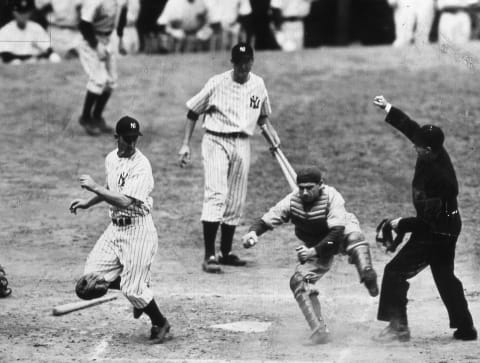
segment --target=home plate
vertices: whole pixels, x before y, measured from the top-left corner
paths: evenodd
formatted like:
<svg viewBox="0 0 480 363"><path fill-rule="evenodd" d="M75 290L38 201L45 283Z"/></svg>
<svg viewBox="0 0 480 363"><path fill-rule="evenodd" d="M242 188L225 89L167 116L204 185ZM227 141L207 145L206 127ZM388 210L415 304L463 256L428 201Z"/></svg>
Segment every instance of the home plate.
<svg viewBox="0 0 480 363"><path fill-rule="evenodd" d="M210 327L221 329L238 332L252 333L256 333L265 332L271 326L270 322L246 321L240 321L236 322L223 324L213 325Z"/></svg>

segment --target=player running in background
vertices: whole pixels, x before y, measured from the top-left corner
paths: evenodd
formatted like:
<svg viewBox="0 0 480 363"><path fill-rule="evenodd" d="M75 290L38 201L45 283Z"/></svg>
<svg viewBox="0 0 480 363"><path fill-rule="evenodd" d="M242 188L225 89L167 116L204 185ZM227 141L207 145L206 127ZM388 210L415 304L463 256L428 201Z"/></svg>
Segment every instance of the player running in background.
<svg viewBox="0 0 480 363"><path fill-rule="evenodd" d="M117 78L116 54L111 41L111 36L116 24L119 41L119 52L124 53L122 37L127 18L127 8L124 0L83 0L81 10L79 29L84 38L78 47L78 51L81 63L89 78L82 114L79 121L89 135L98 135L103 132L112 134L113 130L106 122L102 114L116 84Z"/></svg>
<svg viewBox="0 0 480 363"><path fill-rule="evenodd" d="M182 146L179 151L180 166L185 166L190 160L190 141L196 122L200 115L205 115L203 126L206 131L202 140L202 154L205 182L202 218L205 249L205 257L202 265L203 271L215 273L221 271L219 264L241 266L247 263L231 252L234 233L243 212L246 197L248 174L250 166L250 137L254 132L256 125L267 124L271 109L267 91L263 79L251 72L254 56L252 47L244 43L239 43L232 48L231 57L233 69L210 78L202 90L187 102L188 113ZM219 225L221 229L220 257L218 261L215 255L215 241Z"/></svg>
<svg viewBox="0 0 480 363"><path fill-rule="evenodd" d="M346 211L343 198L337 190L323 183L321 172L318 167L303 167L297 174L297 181L298 189L285 197L260 218L253 223L248 232L242 239L245 248L250 248L256 244L260 235L290 221L295 225L295 235L304 243L296 249L299 262L290 281L290 286L296 300L312 331L311 339L314 344L321 344L326 343L329 337L328 330L321 313L321 309L317 291L314 285L331 267L335 255L340 252L349 254L349 262L356 265L360 278L372 296L378 296L377 277L372 265L369 245L362 232L357 217Z"/></svg>
<svg viewBox="0 0 480 363"><path fill-rule="evenodd" d="M75 214L78 209L87 209L103 201L107 202L110 206L111 223L96 243L89 255L84 268L84 275L78 282L76 288L77 295L83 299L97 298L105 294L108 288L120 289L133 306L133 316L138 319L144 312L152 321L151 338L155 342L162 343L170 329L170 325L157 306L150 285L151 266L158 247L158 238L151 214L153 201L150 196L154 183L150 162L136 147L137 137L141 135L138 122L133 118L126 116L119 120L116 126L117 149L108 154L105 161L106 173L106 188L97 183L88 175L80 175L80 186L95 194L91 199L76 199L71 202L70 211Z"/></svg>

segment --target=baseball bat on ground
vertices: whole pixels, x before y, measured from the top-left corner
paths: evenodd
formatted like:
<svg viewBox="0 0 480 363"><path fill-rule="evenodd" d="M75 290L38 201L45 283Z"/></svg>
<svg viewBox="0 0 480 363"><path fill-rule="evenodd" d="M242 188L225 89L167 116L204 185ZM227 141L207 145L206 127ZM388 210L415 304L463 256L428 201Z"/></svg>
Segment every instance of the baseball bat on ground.
<svg viewBox="0 0 480 363"><path fill-rule="evenodd" d="M97 305L110 301L117 299L119 295L112 295L106 296L100 298L89 300L84 300L76 302L59 305L54 307L52 313L54 316L58 316L70 313L71 312L79 310Z"/></svg>
<svg viewBox="0 0 480 363"><path fill-rule="evenodd" d="M266 123L260 126L262 134L270 145L270 149L280 166L282 172L287 180L290 187L293 191L297 189L296 178L296 173L288 160L280 148L279 144L275 140L271 131L270 128L274 128L269 124Z"/></svg>

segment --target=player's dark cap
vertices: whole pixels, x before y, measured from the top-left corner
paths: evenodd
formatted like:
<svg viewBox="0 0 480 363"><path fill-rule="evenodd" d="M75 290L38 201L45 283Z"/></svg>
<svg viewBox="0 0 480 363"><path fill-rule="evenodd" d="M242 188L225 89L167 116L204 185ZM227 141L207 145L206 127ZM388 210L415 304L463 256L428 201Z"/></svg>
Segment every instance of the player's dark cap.
<svg viewBox="0 0 480 363"><path fill-rule="evenodd" d="M297 173L297 184L306 183L313 183L320 184L322 180L322 176L321 171L317 166L305 166L307 167L302 167Z"/></svg>
<svg viewBox="0 0 480 363"><path fill-rule="evenodd" d="M231 61L234 63L239 63L248 61L253 60L254 56L254 52L252 47L248 44L242 42L237 44L232 48L231 53Z"/></svg>
<svg viewBox="0 0 480 363"><path fill-rule="evenodd" d="M12 11L14 11L20 13L24 13L29 12L34 10L35 8L34 0L14 0L11 2L12 6Z"/></svg>
<svg viewBox="0 0 480 363"><path fill-rule="evenodd" d="M434 151L438 151L443 145L444 139L444 135L443 131L439 127L432 125L425 125L418 129L415 133L413 139L415 145L422 147L430 147Z"/></svg>
<svg viewBox="0 0 480 363"><path fill-rule="evenodd" d="M117 122L116 127L116 134L119 136L142 136L142 133L140 132L140 128L139 124L137 120L129 116L124 116Z"/></svg>

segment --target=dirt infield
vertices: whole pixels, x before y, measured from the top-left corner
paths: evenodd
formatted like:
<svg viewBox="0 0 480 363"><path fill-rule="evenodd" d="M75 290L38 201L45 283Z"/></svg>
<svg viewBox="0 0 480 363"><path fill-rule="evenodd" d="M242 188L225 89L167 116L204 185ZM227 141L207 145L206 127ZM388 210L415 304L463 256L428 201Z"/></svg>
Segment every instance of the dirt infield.
<svg viewBox="0 0 480 363"><path fill-rule="evenodd" d="M77 122L83 100L85 77L77 61L55 65L0 66L0 153L0 204L0 262L5 268L14 294L0 301L0 361L49 362L85 361L120 362L408 362L480 362L479 342L460 342L452 340L447 316L428 270L411 280L408 310L413 339L409 343L380 345L371 340L385 325L375 320L378 300L370 297L345 257L339 255L331 271L318 284L324 314L333 338L329 344L318 346L307 345L308 327L291 294L288 282L295 264L293 229L289 225L262 236L258 247L243 251L238 240L253 219L259 216L288 192L288 186L260 134L252 138L253 156L245 218L237 232L234 249L249 262L246 268L225 268L224 274L208 275L200 271L203 248L200 220L203 184L199 145L202 133L197 125L193 140L193 164L184 170L175 166L185 118L185 101L203 85L208 77L229 67L227 53L175 56L127 57L120 59L120 84L105 113L111 124L126 113L140 119L144 136L137 146L151 159L155 180L153 217L160 235L160 247L153 269L153 287L158 303L172 325L173 339L160 346L148 344L149 323L145 317L134 321L129 303L122 297L105 304L57 317L51 315L53 306L77 300L73 284L81 274L87 254L109 221L105 204L74 216L67 209L72 198L88 194L78 187L77 176L87 172L100 181L104 176L104 156L116 146L111 136L87 137ZM410 187L415 157L412 146L383 122L384 114L372 106L372 97L381 93L419 121L436 123L446 130L446 146L457 169L461 192L459 197L464 228L457 246L456 273L463 283L474 320L480 322L480 285L478 274L480 264L479 171L480 105L478 98L480 44L470 44L468 50L453 47L400 50L383 47L324 48L296 53L257 53L254 71L264 77L270 94L274 123L283 142L283 150L294 166L315 162L323 168L327 183L336 187L345 196L347 207L358 216L373 249L374 264L381 278L384 265L390 258L374 246L374 228L381 218L411 215ZM218 325L240 322L240 331L221 329ZM248 331L249 324L259 327L257 331Z"/></svg>

